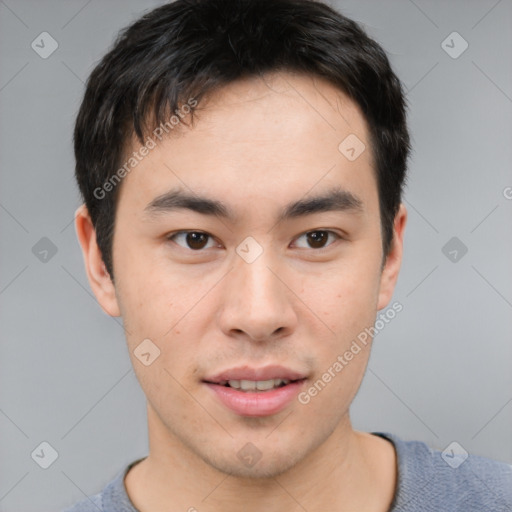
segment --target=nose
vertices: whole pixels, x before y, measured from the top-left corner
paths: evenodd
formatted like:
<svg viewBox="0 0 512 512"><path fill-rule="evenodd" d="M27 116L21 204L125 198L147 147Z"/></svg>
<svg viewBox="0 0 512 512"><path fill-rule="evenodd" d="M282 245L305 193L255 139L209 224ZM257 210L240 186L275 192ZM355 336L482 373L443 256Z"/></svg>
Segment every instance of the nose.
<svg viewBox="0 0 512 512"><path fill-rule="evenodd" d="M222 296L218 317L221 329L228 337L246 337L253 341L263 342L280 338L289 335L295 330L297 323L297 315L293 305L294 294L278 262L270 259L265 251L255 261L249 263L238 257L235 258L234 267L227 275L222 292Z"/></svg>

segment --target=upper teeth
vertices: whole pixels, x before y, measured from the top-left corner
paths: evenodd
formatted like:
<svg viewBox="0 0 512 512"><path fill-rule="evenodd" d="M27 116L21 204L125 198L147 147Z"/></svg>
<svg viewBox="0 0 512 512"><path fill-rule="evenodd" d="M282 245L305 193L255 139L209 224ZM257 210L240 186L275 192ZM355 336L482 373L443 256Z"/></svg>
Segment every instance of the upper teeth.
<svg viewBox="0 0 512 512"><path fill-rule="evenodd" d="M240 380L231 380L227 381L230 387L246 391L255 390L268 390L279 386L284 383L284 384L288 384L290 381L287 379L271 379L269 380L260 381Z"/></svg>

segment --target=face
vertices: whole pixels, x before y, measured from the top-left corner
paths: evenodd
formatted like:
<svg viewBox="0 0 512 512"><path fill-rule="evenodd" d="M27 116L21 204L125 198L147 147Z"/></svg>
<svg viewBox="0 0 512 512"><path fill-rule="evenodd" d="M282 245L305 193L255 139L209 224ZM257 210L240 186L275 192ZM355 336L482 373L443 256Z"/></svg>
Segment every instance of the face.
<svg viewBox="0 0 512 512"><path fill-rule="evenodd" d="M211 467L240 476L267 476L280 474L310 456L334 434L348 428L348 410L362 380L369 354L370 343L339 369L335 364L361 332L374 324L377 311L388 305L399 268L402 224L396 223L397 241L383 271L378 194L367 128L359 108L336 88L319 78L284 73L233 83L211 97L198 114L193 127L162 141L124 178L117 208L113 247L115 288L110 284L92 284L101 304L108 313L123 315L129 351L137 377L147 397L150 428L162 444L184 447ZM320 379L324 384L314 393L307 392ZM355 160L362 146L354 146L354 135L366 146ZM348 135L352 144L338 148ZM251 457L261 458L252 466Z"/></svg>

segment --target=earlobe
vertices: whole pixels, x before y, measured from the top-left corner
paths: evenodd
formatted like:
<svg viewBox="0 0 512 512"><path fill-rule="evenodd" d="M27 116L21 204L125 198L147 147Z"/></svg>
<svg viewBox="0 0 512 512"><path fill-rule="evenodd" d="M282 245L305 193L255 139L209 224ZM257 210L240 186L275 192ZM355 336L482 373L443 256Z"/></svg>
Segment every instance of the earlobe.
<svg viewBox="0 0 512 512"><path fill-rule="evenodd" d="M82 250L87 276L91 287L102 309L110 316L120 316L120 312L113 282L105 266L101 252L97 244L96 231L92 223L88 210L84 204L79 207L75 213L75 227L78 239Z"/></svg>
<svg viewBox="0 0 512 512"><path fill-rule="evenodd" d="M407 211L404 204L402 203L396 216L394 222L394 233L391 248L382 271L381 275L377 310L381 310L389 304L397 281L402 260L403 252L403 241L407 217Z"/></svg>

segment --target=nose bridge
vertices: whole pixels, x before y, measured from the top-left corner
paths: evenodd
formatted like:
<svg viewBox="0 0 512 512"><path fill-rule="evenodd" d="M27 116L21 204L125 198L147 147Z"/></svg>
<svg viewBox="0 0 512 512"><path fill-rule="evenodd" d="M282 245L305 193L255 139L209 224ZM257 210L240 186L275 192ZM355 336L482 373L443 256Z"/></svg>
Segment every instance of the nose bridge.
<svg viewBox="0 0 512 512"><path fill-rule="evenodd" d="M268 316L270 308L274 311L282 309L283 301L286 301L286 294L282 288L283 284L277 278L275 274L279 272L275 257L271 258L270 251L266 251L254 261L249 263L241 258L235 265L234 271L240 295L240 302L247 307L246 313L253 317L266 313Z"/></svg>
<svg viewBox="0 0 512 512"><path fill-rule="evenodd" d="M227 292L224 297L222 312L222 327L224 331L243 331L254 339L263 339L269 337L278 330L282 333L291 329L296 321L290 294L285 285L279 278L279 258L274 258L270 249L262 251L255 259L244 257L244 253L235 257L233 270L228 275L229 283ZM241 243L241 249L248 248ZM249 245L249 254L251 249Z"/></svg>

